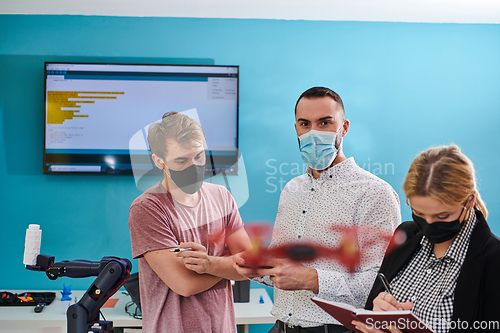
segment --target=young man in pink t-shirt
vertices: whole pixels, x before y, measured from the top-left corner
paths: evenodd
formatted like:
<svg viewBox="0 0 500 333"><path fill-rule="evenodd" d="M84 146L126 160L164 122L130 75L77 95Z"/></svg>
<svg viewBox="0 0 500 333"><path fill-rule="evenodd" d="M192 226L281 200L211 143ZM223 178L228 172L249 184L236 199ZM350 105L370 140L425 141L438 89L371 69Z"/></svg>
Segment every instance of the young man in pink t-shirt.
<svg viewBox="0 0 500 333"><path fill-rule="evenodd" d="M129 222L133 257L139 259L139 274L143 329L144 333L189 333L194 332L235 333L236 328L230 280L245 280L234 270L231 256L250 248L251 244L233 198L225 187L203 182L205 167L204 135L200 125L189 117L178 113L167 113L160 122L149 127L148 139L154 164L164 172L164 180L149 189L132 202L129 214ZM172 252L176 248L191 248L192 250Z"/></svg>

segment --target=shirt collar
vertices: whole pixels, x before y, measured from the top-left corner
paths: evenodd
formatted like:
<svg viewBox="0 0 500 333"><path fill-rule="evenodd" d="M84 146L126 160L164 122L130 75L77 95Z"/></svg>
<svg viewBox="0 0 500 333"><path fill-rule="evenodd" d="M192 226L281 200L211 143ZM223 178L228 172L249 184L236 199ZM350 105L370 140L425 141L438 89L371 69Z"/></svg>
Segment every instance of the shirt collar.
<svg viewBox="0 0 500 333"><path fill-rule="evenodd" d="M476 215L474 210L470 210L469 218L468 219L463 227L448 249L443 257L458 261L463 261L473 229L476 224L477 220Z"/></svg>
<svg viewBox="0 0 500 333"><path fill-rule="evenodd" d="M324 171L321 174L319 179L332 179L337 178L341 175L354 168L356 165L354 158L355 157L351 157L339 163L335 164ZM312 171L314 171L308 165L306 172L310 177L313 177Z"/></svg>

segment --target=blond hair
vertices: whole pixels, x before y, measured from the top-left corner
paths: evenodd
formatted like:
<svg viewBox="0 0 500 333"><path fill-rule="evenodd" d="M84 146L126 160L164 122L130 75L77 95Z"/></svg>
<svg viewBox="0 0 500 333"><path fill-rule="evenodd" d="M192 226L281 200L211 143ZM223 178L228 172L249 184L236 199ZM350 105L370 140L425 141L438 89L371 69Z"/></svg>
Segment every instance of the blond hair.
<svg viewBox="0 0 500 333"><path fill-rule="evenodd" d="M406 198L416 195L421 196L429 196L449 206L462 205L468 201L475 190L475 203L474 208L481 211L486 219L488 212L486 207L479 194L476 187L475 170L472 162L468 157L463 154L458 146L453 145L430 148L420 153L413 161L404 182L403 187Z"/></svg>
<svg viewBox="0 0 500 333"><path fill-rule="evenodd" d="M183 146L189 145L193 140L203 142L205 139L204 133L199 123L186 115L175 112L169 112L164 114L161 122L154 123L149 127L148 134L148 142L151 153L165 160L167 153L167 140L174 140Z"/></svg>

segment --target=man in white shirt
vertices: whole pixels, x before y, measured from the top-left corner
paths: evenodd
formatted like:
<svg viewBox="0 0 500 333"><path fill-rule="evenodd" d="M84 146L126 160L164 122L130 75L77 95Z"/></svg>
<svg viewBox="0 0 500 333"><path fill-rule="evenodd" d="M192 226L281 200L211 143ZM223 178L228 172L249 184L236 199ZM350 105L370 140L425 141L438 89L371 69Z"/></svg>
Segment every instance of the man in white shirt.
<svg viewBox="0 0 500 333"><path fill-rule="evenodd" d="M345 113L341 97L329 88L313 87L304 92L298 99L295 109L296 120L295 125L301 153L308 166L306 174L292 179L282 190L270 248L293 242L308 242L335 249L341 244L343 234L331 230L333 226L346 227L359 226L379 230L386 233L392 233L401 221L399 199L393 188L386 182L357 166L353 158L346 158L342 149L342 141L349 129L349 120L345 119ZM364 255L359 266L352 273L332 258L319 258L310 262L302 263L288 259L272 259L266 262L266 268L254 269L245 267L245 261L239 254L235 258L238 273L252 278L256 281L274 287L274 306L271 313L279 320L270 332L344 332L348 330L311 301L314 296L329 300L350 304L358 308L363 307L377 274L388 242L383 241L368 246L367 235L360 232L357 238L357 246Z"/></svg>

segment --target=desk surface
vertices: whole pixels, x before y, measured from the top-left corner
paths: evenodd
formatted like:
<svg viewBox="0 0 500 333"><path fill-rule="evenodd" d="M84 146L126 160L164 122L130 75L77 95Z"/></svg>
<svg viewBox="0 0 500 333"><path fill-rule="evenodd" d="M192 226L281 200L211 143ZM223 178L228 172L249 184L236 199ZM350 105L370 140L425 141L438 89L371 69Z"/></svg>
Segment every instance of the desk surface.
<svg viewBox="0 0 500 333"><path fill-rule="evenodd" d="M37 332L44 333L66 333L66 313L68 306L74 303L75 297L79 299L83 295L84 291L73 291L72 297L73 301L62 302L60 291L49 290L56 293L56 299L49 305L45 307L41 313L34 313L34 306L4 306L0 307L0 333L14 332L19 333L33 333ZM250 302L246 303L234 303L235 310L236 322L239 325L275 323L275 319L270 313L273 304L268 294L264 288L250 288ZM125 305L132 299L120 290L110 298L115 298L119 299L113 308L102 308L101 310L106 320L112 320L114 327L142 327L142 320L136 319L132 317L125 312ZM16 293L26 292L27 290L10 290L11 292ZM265 303L259 302L261 295ZM29 290L32 292L43 292L45 291Z"/></svg>

